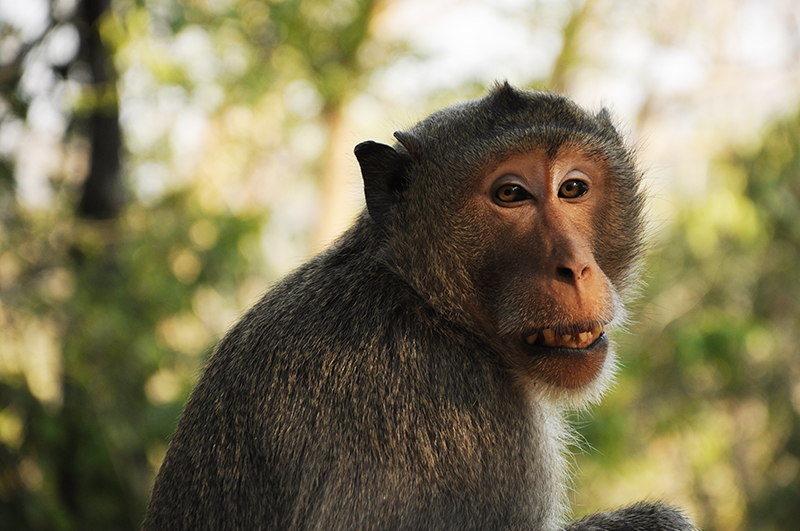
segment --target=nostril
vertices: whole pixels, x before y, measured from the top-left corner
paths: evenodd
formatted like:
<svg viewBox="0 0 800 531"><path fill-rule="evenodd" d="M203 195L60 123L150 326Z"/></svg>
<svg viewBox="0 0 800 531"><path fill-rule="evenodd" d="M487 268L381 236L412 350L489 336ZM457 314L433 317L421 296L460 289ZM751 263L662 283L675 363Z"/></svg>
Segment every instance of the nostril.
<svg viewBox="0 0 800 531"><path fill-rule="evenodd" d="M557 276L566 279L571 280L575 278L574 272L571 268L567 267L558 266L556 269Z"/></svg>

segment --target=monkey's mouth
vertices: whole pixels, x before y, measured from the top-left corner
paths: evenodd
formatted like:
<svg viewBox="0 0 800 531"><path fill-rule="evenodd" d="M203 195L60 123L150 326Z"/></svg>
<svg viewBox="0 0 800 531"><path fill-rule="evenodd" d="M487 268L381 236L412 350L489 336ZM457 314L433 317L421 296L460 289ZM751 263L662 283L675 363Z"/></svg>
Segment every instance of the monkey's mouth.
<svg viewBox="0 0 800 531"><path fill-rule="evenodd" d="M553 385L569 389L579 389L595 381L602 372L608 351L608 339L602 323L584 323L569 326L539 329L528 333L523 339L524 350L527 355L524 362L526 371L532 379L542 380Z"/></svg>
<svg viewBox="0 0 800 531"><path fill-rule="evenodd" d="M524 338L525 342L529 345L534 345L542 347L555 348L585 349L593 345L604 333L604 328L602 324L596 323L587 325L579 325L575 327L567 329L560 329L546 328L534 332Z"/></svg>

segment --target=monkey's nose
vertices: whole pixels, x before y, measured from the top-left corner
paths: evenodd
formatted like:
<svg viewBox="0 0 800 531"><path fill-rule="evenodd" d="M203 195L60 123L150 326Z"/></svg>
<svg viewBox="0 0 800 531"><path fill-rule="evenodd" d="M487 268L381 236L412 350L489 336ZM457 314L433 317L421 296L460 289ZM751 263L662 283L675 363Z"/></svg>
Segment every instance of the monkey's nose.
<svg viewBox="0 0 800 531"><path fill-rule="evenodd" d="M584 279L590 274L590 267L587 263L586 265L576 266L570 266L560 265L556 266L556 276L564 280L572 282Z"/></svg>

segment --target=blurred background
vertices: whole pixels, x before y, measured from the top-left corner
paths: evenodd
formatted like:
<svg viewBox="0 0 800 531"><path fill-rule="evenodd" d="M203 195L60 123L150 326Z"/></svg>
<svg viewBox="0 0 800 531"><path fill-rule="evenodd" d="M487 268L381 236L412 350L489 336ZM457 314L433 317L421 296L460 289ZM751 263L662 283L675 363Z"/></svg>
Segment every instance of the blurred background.
<svg viewBox="0 0 800 531"><path fill-rule="evenodd" d="M608 105L639 154L651 193L652 241L645 284L628 333L617 332L623 371L601 407L573 415L581 437L573 449L577 481L570 496L575 516L647 497L683 504L706 530L795 530L800 519L800 41L800 4L791 0L0 0L0 528L10 530L139 529L153 480L184 402L216 340L271 283L325 246L345 228L363 205L360 177L351 148L364 139L391 142L391 134L444 105L481 94L496 80L562 92L594 110Z"/></svg>

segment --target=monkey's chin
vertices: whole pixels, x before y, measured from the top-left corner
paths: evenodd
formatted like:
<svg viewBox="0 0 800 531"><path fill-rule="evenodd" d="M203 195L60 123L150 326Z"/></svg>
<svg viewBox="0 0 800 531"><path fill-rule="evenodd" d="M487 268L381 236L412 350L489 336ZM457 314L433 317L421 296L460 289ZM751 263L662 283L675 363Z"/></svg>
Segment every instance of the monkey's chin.
<svg viewBox="0 0 800 531"><path fill-rule="evenodd" d="M548 346L537 342L530 344L527 340L523 342L523 347L527 355L526 368L529 375L536 380L542 380L552 385L569 389L579 389L592 383L601 375L608 352L609 342L607 334L601 331L594 341L587 346L579 348L564 346Z"/></svg>

